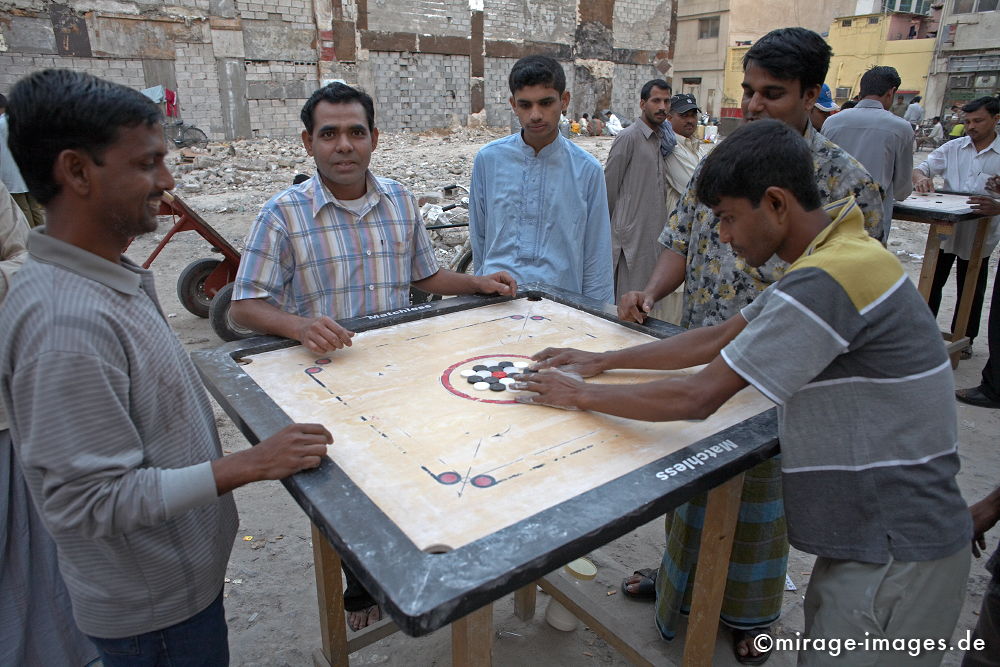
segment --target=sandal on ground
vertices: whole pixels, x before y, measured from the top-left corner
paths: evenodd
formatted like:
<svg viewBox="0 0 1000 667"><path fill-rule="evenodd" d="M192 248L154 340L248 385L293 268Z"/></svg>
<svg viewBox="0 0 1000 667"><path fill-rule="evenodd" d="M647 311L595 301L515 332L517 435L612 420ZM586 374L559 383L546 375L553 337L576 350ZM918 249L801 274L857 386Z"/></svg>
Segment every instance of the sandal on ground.
<svg viewBox="0 0 1000 667"><path fill-rule="evenodd" d="M656 581L658 569L647 568L637 570L630 576L623 579L621 588L625 596L633 600L650 601L655 601L656 595ZM631 592L628 588L629 585L637 586L637 590ZM639 577L639 582L628 582L635 577Z"/></svg>
<svg viewBox="0 0 1000 667"><path fill-rule="evenodd" d="M749 652L745 655L740 655L738 648L741 643L746 642L748 649L756 651L757 649L754 642L755 638L761 635L772 636L770 627L756 628L748 630L732 629L732 644L734 656L739 663L747 665L760 665L765 663L769 658L771 654L773 646L773 642L769 644L768 650L757 655L751 655Z"/></svg>

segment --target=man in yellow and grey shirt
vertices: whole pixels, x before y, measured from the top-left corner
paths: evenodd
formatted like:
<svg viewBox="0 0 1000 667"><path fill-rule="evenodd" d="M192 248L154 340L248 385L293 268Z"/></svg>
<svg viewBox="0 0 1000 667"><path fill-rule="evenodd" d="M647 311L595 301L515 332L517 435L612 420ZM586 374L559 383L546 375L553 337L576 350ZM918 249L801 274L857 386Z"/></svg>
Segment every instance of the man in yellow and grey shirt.
<svg viewBox="0 0 1000 667"><path fill-rule="evenodd" d="M790 265L786 273L739 313L723 322L642 346L598 354L552 348L534 355L540 368L561 368L587 377L612 368L678 369L707 363L699 373L637 385L587 384L564 372L536 372L514 387L532 392L523 402L595 411L649 421L704 418L749 384L777 404L782 478L790 544L817 557L805 601L806 638L858 642L854 665L877 656L870 641L920 638L935 642L918 656L907 656L907 664L939 665L963 604L970 559L971 517L958 489L957 422L951 366L934 319L896 258L865 233L861 211L852 197L824 206L809 168L812 160L807 142L785 124L763 119L737 131L704 160L697 184L697 197L719 217L719 237L751 266L759 266L776 254ZM801 652L799 665L836 663L837 656L816 650Z"/></svg>

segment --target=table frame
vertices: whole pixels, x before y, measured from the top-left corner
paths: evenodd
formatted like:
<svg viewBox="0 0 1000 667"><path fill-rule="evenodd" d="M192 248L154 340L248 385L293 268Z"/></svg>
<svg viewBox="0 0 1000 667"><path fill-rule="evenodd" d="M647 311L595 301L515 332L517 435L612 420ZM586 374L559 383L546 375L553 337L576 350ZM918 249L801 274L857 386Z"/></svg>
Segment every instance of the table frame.
<svg viewBox="0 0 1000 667"><path fill-rule="evenodd" d="M314 655L315 664L347 664L348 654L398 629L417 637L452 623L453 662L457 665L489 665L492 640L492 602L515 590L518 614L526 619L533 613L535 581L559 599L567 594L545 574L623 535L701 493L709 492L709 505L695 585L700 592L692 610L684 664L710 663L744 471L778 453L776 411L770 409L645 466L446 554L425 554L327 457L318 468L283 479L284 486L311 519L323 648ZM192 357L210 392L253 445L292 422L242 369L239 358L299 344L291 340L262 337L231 343L212 351L193 352ZM511 298L470 296L453 298L340 322L347 328L359 332L505 301ZM340 572L341 557L347 563L392 620L387 619L346 639ZM646 325L619 322L612 307L548 286L536 284L522 287L518 298L548 299L662 339L681 332L679 327L650 319ZM695 472L659 479L655 474L724 439L738 447L709 460ZM614 619L594 618L592 627L633 660L652 664L615 637ZM577 601L566 598L566 607L585 618L589 612Z"/></svg>
<svg viewBox="0 0 1000 667"><path fill-rule="evenodd" d="M976 221L978 225L966 273L962 296L957 305L954 331L941 331L948 343L946 347L953 367L958 367L961 352L971 346L971 341L966 335L982 260L982 249L991 217L982 217L970 209L968 213L935 212L910 206L902 202L895 202L893 210L893 219L929 224L929 229L917 289L925 301L929 301L941 243L941 237L953 234L957 222ZM967 194L941 190L941 194Z"/></svg>

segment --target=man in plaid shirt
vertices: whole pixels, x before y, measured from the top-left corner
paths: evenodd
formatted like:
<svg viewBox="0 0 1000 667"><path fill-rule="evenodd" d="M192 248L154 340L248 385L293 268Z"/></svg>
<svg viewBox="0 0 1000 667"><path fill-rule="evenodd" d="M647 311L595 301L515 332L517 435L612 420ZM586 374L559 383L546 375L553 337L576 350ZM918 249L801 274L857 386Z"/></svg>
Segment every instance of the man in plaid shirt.
<svg viewBox="0 0 1000 667"><path fill-rule="evenodd" d="M426 292L445 295L479 293L514 295L517 282L505 271L479 277L439 269L414 196L397 181L376 176L368 170L372 152L377 146L379 132L374 123L374 106L371 96L339 82L317 89L304 106L300 116L305 127L301 137L308 153L315 158L317 173L311 178L280 193L265 204L251 230L236 279L231 314L238 323L255 330L297 340L315 354L350 346L353 334L334 320L407 307L410 284Z"/></svg>

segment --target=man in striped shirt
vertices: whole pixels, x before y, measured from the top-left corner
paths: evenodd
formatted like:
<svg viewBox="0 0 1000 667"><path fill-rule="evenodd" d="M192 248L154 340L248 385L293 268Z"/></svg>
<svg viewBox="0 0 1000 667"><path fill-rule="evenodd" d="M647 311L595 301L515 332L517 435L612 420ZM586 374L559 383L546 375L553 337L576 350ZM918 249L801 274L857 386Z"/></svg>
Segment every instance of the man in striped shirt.
<svg viewBox="0 0 1000 667"><path fill-rule="evenodd" d="M639 347L599 354L550 349L534 355L541 368L562 368L587 377L612 368L676 369L707 363L700 373L633 386L587 384L562 371L533 374L515 386L537 393L522 402L591 410L632 418L657 421L706 417L749 383L778 405L782 476L790 544L817 557L805 602L805 634L812 642L856 640L858 651L916 637L935 642L909 664L938 665L961 610L970 560L971 518L954 479L959 467L953 379L948 358L933 317L895 257L865 233L861 211L851 196L821 208L808 145L793 129L778 121L762 120L743 127L706 158L697 183L697 197L719 217L719 238L754 267L776 255L791 265L786 274L731 319ZM828 664L840 654L814 650L801 653L799 664ZM877 652L846 661L869 664Z"/></svg>
<svg viewBox="0 0 1000 667"><path fill-rule="evenodd" d="M353 334L334 320L407 307L410 284L431 293L448 295L478 293L514 295L517 283L505 271L477 277L439 269L414 197L398 182L373 175L368 168L380 134L375 125L372 97L343 83L332 83L314 92L301 111L303 144L316 163L317 175L286 190L266 203L251 230L235 283L231 315L236 321L254 330L298 340L314 354L349 346Z"/></svg>
<svg viewBox="0 0 1000 667"><path fill-rule="evenodd" d="M222 582L239 521L231 490L256 480L278 479L319 465L332 438L323 425L290 425L252 448L223 457L212 408L196 370L166 320L156 296L152 274L120 255L133 237L155 231L161 196L175 184L166 166L161 114L155 104L133 89L70 70L46 70L30 74L15 85L10 96L10 146L33 195L47 207L47 224L30 231L28 259L16 276L0 311L0 390L10 421L10 438L34 503L58 548L59 567L69 592L76 623L97 647L105 666L151 664L227 665L229 660ZM53 601L22 599L23 613ZM54 664L28 656L28 664Z"/></svg>

